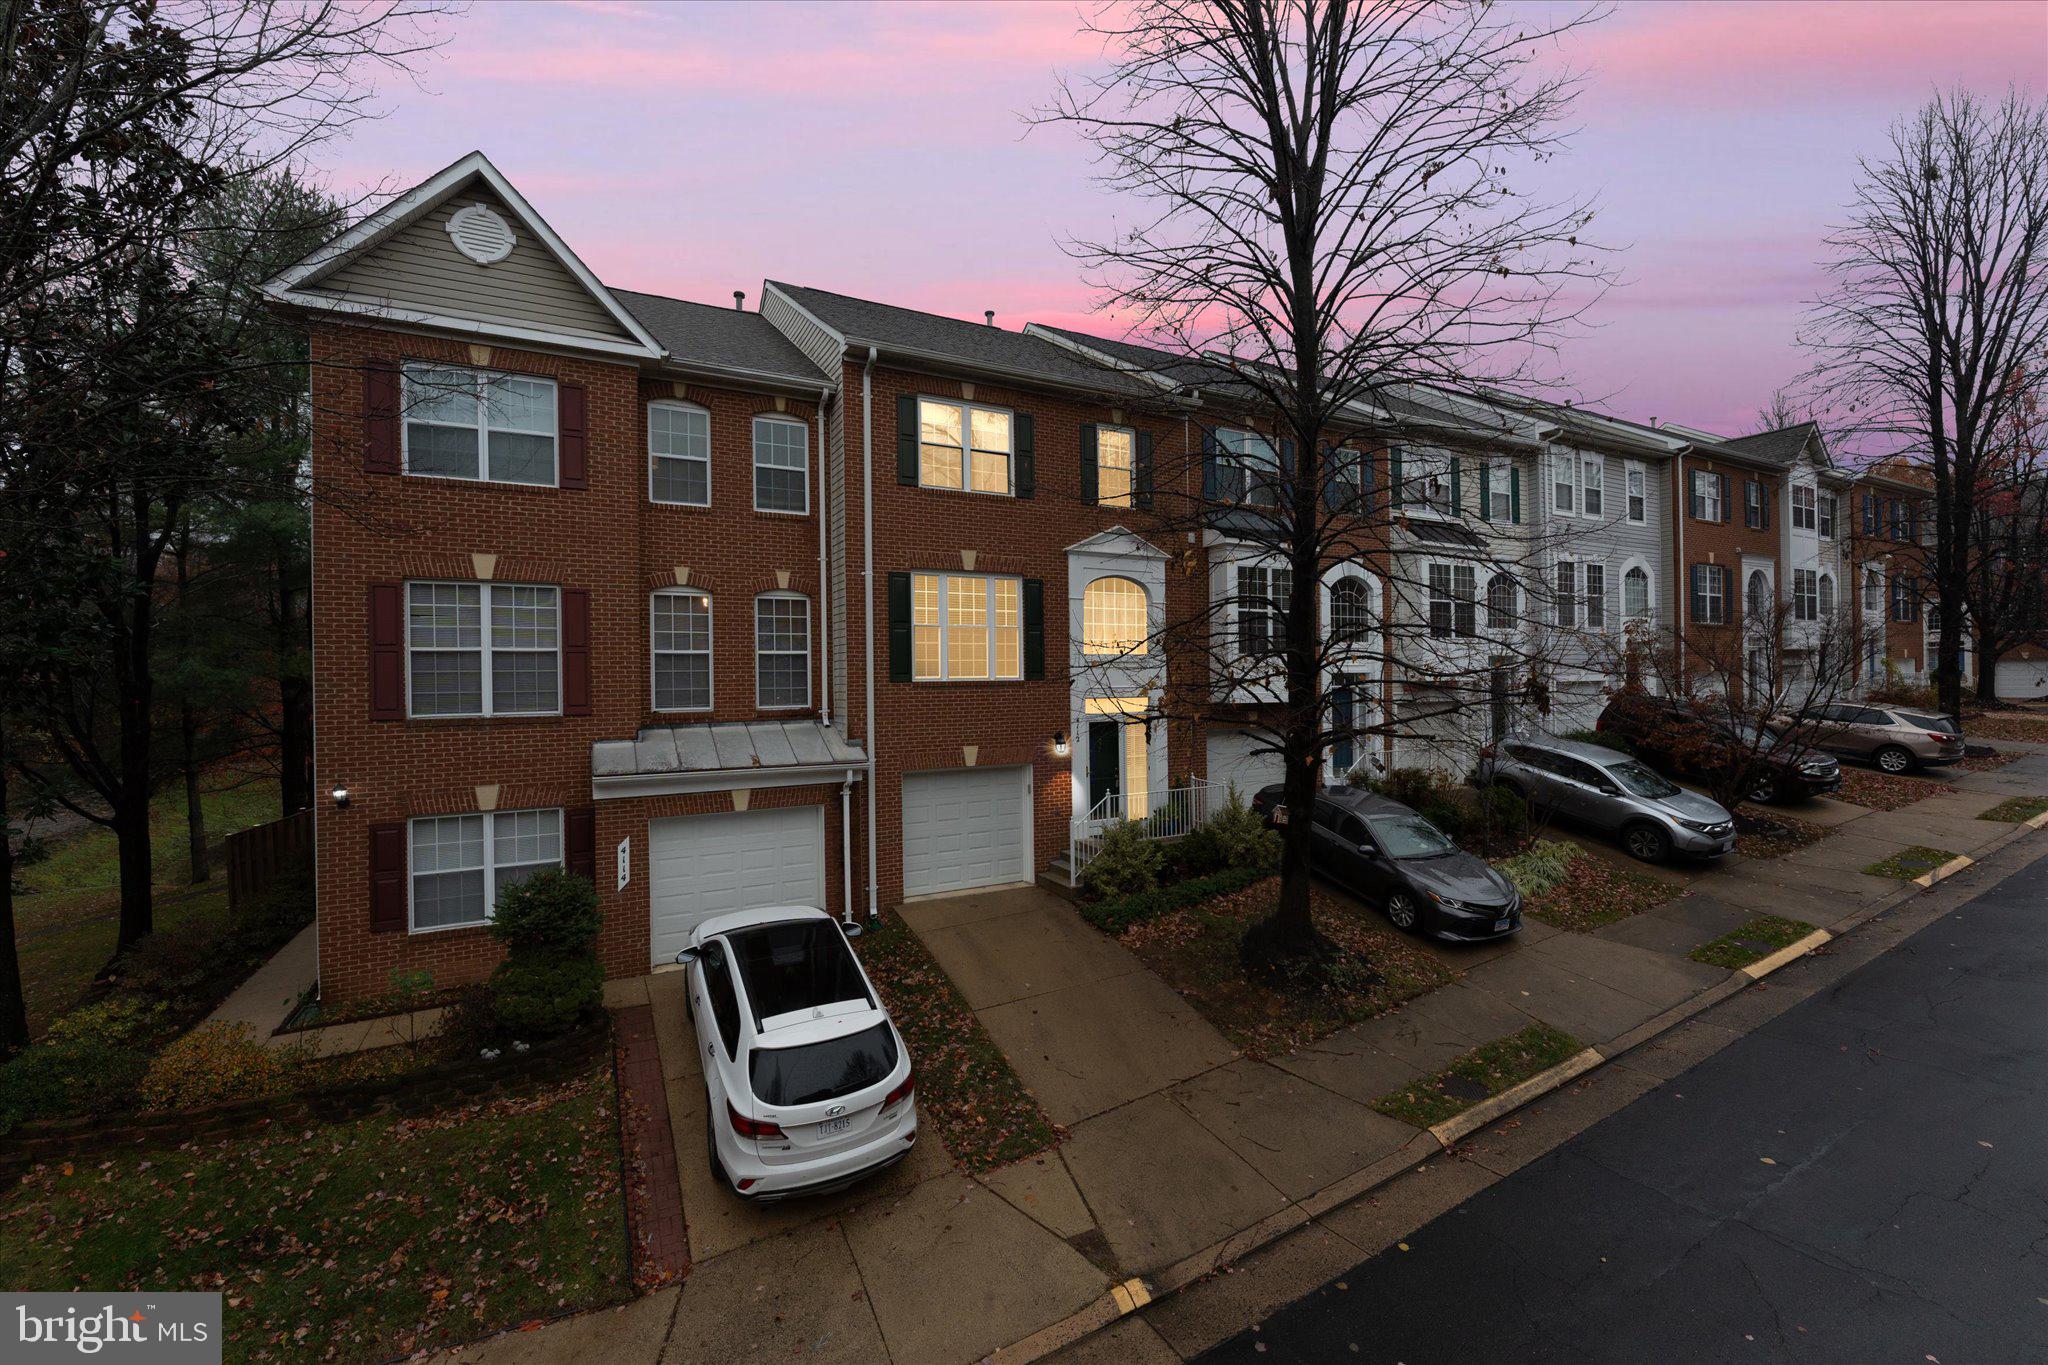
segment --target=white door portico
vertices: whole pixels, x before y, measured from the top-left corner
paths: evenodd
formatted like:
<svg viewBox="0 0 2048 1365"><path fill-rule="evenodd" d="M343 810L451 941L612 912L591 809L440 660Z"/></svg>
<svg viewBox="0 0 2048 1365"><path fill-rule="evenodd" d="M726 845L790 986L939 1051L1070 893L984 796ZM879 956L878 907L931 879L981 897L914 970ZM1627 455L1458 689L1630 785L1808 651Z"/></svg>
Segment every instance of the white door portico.
<svg viewBox="0 0 2048 1365"><path fill-rule="evenodd" d="M1069 571L1070 709L1072 812L1079 821L1100 807L1111 820L1145 816L1155 796L1170 789L1167 727L1156 718L1166 670L1160 636L1165 624L1166 553L1119 525L1067 548Z"/></svg>

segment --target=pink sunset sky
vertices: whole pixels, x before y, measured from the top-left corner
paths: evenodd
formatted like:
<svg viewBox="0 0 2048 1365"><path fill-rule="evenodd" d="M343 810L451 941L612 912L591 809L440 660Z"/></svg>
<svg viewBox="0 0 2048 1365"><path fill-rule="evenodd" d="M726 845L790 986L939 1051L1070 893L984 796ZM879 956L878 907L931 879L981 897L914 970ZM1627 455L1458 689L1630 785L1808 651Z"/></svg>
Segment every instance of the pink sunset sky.
<svg viewBox="0 0 2048 1365"><path fill-rule="evenodd" d="M831 4L485 3L446 23L449 40L416 81L384 89L385 117L326 150L324 167L337 190L408 186L474 147L486 152L606 283L720 304L772 277L978 320L986 308L1011 328L1033 320L1120 331L1090 312L1090 295L1060 240L1103 230L1118 210L1070 135L1025 129L1019 115L1050 96L1057 71L1086 72L1101 56L1070 4ZM1576 389L1618 413L1736 432L1754 429L1753 412L1805 366L1793 334L1820 279L1821 239L1850 197L1858 155L1882 152L1887 125L1940 85L1961 83L1987 94L2048 86L2048 3L1686 3L1627 0L1561 54L1587 77L1567 158L1545 172L1545 194L1596 193L1603 239L1627 245L1616 261L1622 276L1563 354Z"/></svg>

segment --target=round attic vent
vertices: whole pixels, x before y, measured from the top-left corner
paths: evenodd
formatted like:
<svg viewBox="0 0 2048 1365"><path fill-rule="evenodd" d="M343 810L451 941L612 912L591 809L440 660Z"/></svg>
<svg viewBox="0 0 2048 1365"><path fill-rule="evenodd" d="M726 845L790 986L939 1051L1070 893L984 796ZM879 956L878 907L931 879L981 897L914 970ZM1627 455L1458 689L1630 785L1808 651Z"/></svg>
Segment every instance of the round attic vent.
<svg viewBox="0 0 2048 1365"><path fill-rule="evenodd" d="M486 205L475 203L458 210L447 219L446 229L458 251L478 264L487 265L502 261L511 254L516 240L511 227L502 217Z"/></svg>

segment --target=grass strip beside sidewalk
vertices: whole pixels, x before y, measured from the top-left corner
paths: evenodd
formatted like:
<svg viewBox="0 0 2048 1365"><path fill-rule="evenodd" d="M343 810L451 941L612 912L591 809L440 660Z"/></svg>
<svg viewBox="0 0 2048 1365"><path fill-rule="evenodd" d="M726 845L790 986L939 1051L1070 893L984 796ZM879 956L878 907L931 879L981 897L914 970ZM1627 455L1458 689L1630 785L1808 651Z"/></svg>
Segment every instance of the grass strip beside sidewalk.
<svg viewBox="0 0 2048 1365"><path fill-rule="evenodd" d="M1811 925L1772 915L1759 915L1728 934L1693 949L1689 956L1694 961L1735 971L1761 960L1815 932Z"/></svg>
<svg viewBox="0 0 2048 1365"><path fill-rule="evenodd" d="M2022 823L2048 811L2048 797L2030 796L2016 796L2009 799L1975 817L1981 820L2014 823Z"/></svg>
<svg viewBox="0 0 2048 1365"><path fill-rule="evenodd" d="M1950 851L1916 844L1864 868L1865 874L1907 881L1911 881L1955 859L1958 855Z"/></svg>
<svg viewBox="0 0 2048 1365"><path fill-rule="evenodd" d="M1441 1070L1371 1101L1371 1109L1420 1128L1429 1128L1452 1118L1469 1108L1583 1052L1585 1045L1568 1032L1537 1022L1517 1032L1472 1049Z"/></svg>

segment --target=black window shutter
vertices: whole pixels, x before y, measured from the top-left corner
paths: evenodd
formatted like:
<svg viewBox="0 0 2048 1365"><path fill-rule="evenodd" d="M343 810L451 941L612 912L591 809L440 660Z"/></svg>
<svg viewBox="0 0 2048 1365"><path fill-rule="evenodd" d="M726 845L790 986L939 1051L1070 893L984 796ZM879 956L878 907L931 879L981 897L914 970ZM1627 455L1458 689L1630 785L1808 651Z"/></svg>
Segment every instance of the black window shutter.
<svg viewBox="0 0 2048 1365"><path fill-rule="evenodd" d="M888 576L888 640L890 680L895 683L912 681L912 634L911 577L908 572L891 572Z"/></svg>
<svg viewBox="0 0 2048 1365"><path fill-rule="evenodd" d="M1453 515L1462 515L1463 508L1462 497L1462 487L1461 458L1453 454L1450 459L1450 493L1451 511Z"/></svg>
<svg viewBox="0 0 2048 1365"><path fill-rule="evenodd" d="M919 454L920 436L919 401L917 395L900 395L897 400L898 444L898 484L915 485L919 483Z"/></svg>
<svg viewBox="0 0 2048 1365"><path fill-rule="evenodd" d="M594 805L568 809L566 813L565 846L565 870L572 874L582 877L596 884L596 814Z"/></svg>
<svg viewBox="0 0 2048 1365"><path fill-rule="evenodd" d="M1205 501L1213 502L1222 501L1222 472L1218 458L1218 444L1212 431L1204 430L1202 437L1203 481L1203 496Z"/></svg>
<svg viewBox="0 0 2048 1365"><path fill-rule="evenodd" d="M1346 487L1347 470L1339 467L1340 453L1335 447L1325 444L1319 469L1323 483L1323 504L1330 512L1340 513L1346 511L1352 499Z"/></svg>
<svg viewBox="0 0 2048 1365"><path fill-rule="evenodd" d="M1154 440L1151 433L1141 431L1136 434L1136 446L1134 480L1134 499L1136 506L1142 509L1150 509L1152 505Z"/></svg>
<svg viewBox="0 0 2048 1365"><path fill-rule="evenodd" d="M1082 423L1079 428L1079 452L1080 494L1082 502L1093 505L1099 501L1097 435L1097 425L1090 423Z"/></svg>
<svg viewBox="0 0 2048 1365"><path fill-rule="evenodd" d="M1724 474L1716 474L1717 485L1721 510L1721 520L1724 524L1731 519L1732 511L1729 496L1729 486L1728 477Z"/></svg>
<svg viewBox="0 0 2048 1365"><path fill-rule="evenodd" d="M1029 413L1015 413L1013 419L1014 463L1014 493L1018 498L1029 499L1035 497L1035 418Z"/></svg>
<svg viewBox="0 0 2048 1365"><path fill-rule="evenodd" d="M1769 490L1763 482L1758 480L1758 496L1760 513L1761 529L1769 530L1771 526L1772 511Z"/></svg>
<svg viewBox="0 0 2048 1365"><path fill-rule="evenodd" d="M1043 583L1040 579L1024 579L1023 584L1023 652L1024 675L1027 680L1041 680L1044 676L1044 661L1045 657Z"/></svg>
<svg viewBox="0 0 2048 1365"><path fill-rule="evenodd" d="M1689 608L1691 618L1694 623L1704 623L1705 617L1703 583L1705 570L1703 566L1692 566L1690 575Z"/></svg>
<svg viewBox="0 0 2048 1365"><path fill-rule="evenodd" d="M1515 524L1520 524L1522 520L1521 505L1521 471L1519 465L1510 467L1510 521Z"/></svg>
<svg viewBox="0 0 2048 1365"><path fill-rule="evenodd" d="M1397 508L1403 505L1405 495L1403 484L1404 475L1402 450L1399 446L1390 448L1388 457L1390 473L1389 488L1390 505Z"/></svg>
<svg viewBox="0 0 2048 1365"><path fill-rule="evenodd" d="M1492 472L1490 462L1482 462L1480 469L1480 480L1478 513L1482 520L1491 520L1491 507L1490 502L1492 487Z"/></svg>

